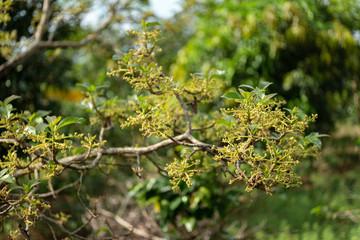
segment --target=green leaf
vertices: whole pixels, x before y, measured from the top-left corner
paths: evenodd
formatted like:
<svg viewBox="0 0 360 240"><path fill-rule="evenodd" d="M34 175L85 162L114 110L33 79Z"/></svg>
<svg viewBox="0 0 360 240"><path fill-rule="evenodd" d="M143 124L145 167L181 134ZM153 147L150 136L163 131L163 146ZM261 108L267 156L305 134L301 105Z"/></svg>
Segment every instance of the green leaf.
<svg viewBox="0 0 360 240"><path fill-rule="evenodd" d="M30 180L28 184L29 187L30 185L30 189L31 189L36 186L36 185L40 183L39 180L35 179L31 180Z"/></svg>
<svg viewBox="0 0 360 240"><path fill-rule="evenodd" d="M146 27L151 27L157 25L162 25L158 22L148 22L147 24L146 22Z"/></svg>
<svg viewBox="0 0 360 240"><path fill-rule="evenodd" d="M57 124L61 119L61 116L58 117L54 116L48 116L45 118L51 126L53 126Z"/></svg>
<svg viewBox="0 0 360 240"><path fill-rule="evenodd" d="M271 94L265 95L265 98L263 99L264 103L268 101L272 98L277 95L277 93L273 93Z"/></svg>
<svg viewBox="0 0 360 240"><path fill-rule="evenodd" d="M135 54L131 52L127 54L126 54L121 60L125 62L126 64L128 62L130 58Z"/></svg>
<svg viewBox="0 0 360 240"><path fill-rule="evenodd" d="M253 93L249 92L242 91L241 94L244 98L244 99L249 100L252 95L252 94Z"/></svg>
<svg viewBox="0 0 360 240"><path fill-rule="evenodd" d="M0 173L0 181L4 181L8 183L12 183L16 182L15 176L14 178L12 175L6 173L10 170L6 169L3 169Z"/></svg>
<svg viewBox="0 0 360 240"><path fill-rule="evenodd" d="M263 91L261 91L255 94L257 95L259 99L263 100L265 96L265 92Z"/></svg>
<svg viewBox="0 0 360 240"><path fill-rule="evenodd" d="M239 89L242 89L244 87L252 89L254 89L254 87L249 85L243 84L239 86Z"/></svg>
<svg viewBox="0 0 360 240"><path fill-rule="evenodd" d="M32 126L27 126L24 130L25 133L29 134L36 135L36 129Z"/></svg>
<svg viewBox="0 0 360 240"><path fill-rule="evenodd" d="M143 72L145 72L145 69L141 66L137 64L133 64L128 66L133 67L134 67L138 69Z"/></svg>
<svg viewBox="0 0 360 240"><path fill-rule="evenodd" d="M77 83L76 86L82 88L86 89L87 90L91 85L88 83Z"/></svg>
<svg viewBox="0 0 360 240"><path fill-rule="evenodd" d="M196 220L195 217L192 217L188 218L182 218L181 220L181 224L184 224L186 229L188 232L192 232L194 229L196 224Z"/></svg>
<svg viewBox="0 0 360 240"><path fill-rule="evenodd" d="M112 60L117 61L121 60L122 58L118 55L114 54L112 57Z"/></svg>
<svg viewBox="0 0 360 240"><path fill-rule="evenodd" d="M321 149L322 145L322 143L320 139L318 138L323 137L329 137L329 135L324 134L320 134L317 132L313 132L311 133L305 137L309 142L315 145L320 149Z"/></svg>
<svg viewBox="0 0 360 240"><path fill-rule="evenodd" d="M0 179L4 174L5 176L5 174L8 170L9 169L4 169L0 171Z"/></svg>
<svg viewBox="0 0 360 240"><path fill-rule="evenodd" d="M5 104L5 105L0 107L0 113L4 118L9 119L11 115L11 112L16 109L10 104Z"/></svg>
<svg viewBox="0 0 360 240"><path fill-rule="evenodd" d="M182 202L182 197L180 196L178 197L170 203L170 207L169 205L170 210L174 211Z"/></svg>
<svg viewBox="0 0 360 240"><path fill-rule="evenodd" d="M50 114L51 111L38 110L38 111L34 113L29 117L29 121L31 122L34 121L38 123L40 123L41 120L42 122L42 117L47 116L49 114Z"/></svg>
<svg viewBox="0 0 360 240"><path fill-rule="evenodd" d="M41 124L37 124L35 128L36 134L39 134L43 132L49 125L50 124L43 123L39 123Z"/></svg>
<svg viewBox="0 0 360 240"><path fill-rule="evenodd" d="M262 80L259 84L259 88L261 89L265 89L271 85L272 84L274 83L263 81Z"/></svg>
<svg viewBox="0 0 360 240"><path fill-rule="evenodd" d="M225 93L222 97L227 99L229 100L242 99L242 97L239 93L233 92L229 92Z"/></svg>
<svg viewBox="0 0 360 240"><path fill-rule="evenodd" d="M20 189L24 189L20 186L11 186L9 189L10 192L14 190Z"/></svg>
<svg viewBox="0 0 360 240"><path fill-rule="evenodd" d="M253 124L255 125L250 125L248 126L251 131L252 134L255 134L258 129L260 128L260 124Z"/></svg>
<svg viewBox="0 0 360 240"><path fill-rule="evenodd" d="M156 68L156 63L152 62L146 69L147 73L148 72L151 70Z"/></svg>
<svg viewBox="0 0 360 240"><path fill-rule="evenodd" d="M0 113L4 118L8 119L8 113L6 109L4 107L0 106Z"/></svg>
<svg viewBox="0 0 360 240"><path fill-rule="evenodd" d="M16 99L22 98L21 97L16 95L12 95L8 97L3 101L4 105L6 105L12 101Z"/></svg>
<svg viewBox="0 0 360 240"><path fill-rule="evenodd" d="M107 232L111 232L108 227L102 227L98 229L95 233L95 235L98 235L100 233Z"/></svg>
<svg viewBox="0 0 360 240"><path fill-rule="evenodd" d="M85 119L84 118L74 117L67 117L60 121L60 122L58 126L59 129L67 125L74 124L76 123L81 124L85 122Z"/></svg>
<svg viewBox="0 0 360 240"><path fill-rule="evenodd" d="M146 28L147 23L146 22L143 18L142 23L143 28Z"/></svg>
<svg viewBox="0 0 360 240"><path fill-rule="evenodd" d="M49 159L49 163L50 167L54 169L55 165L53 160Z"/></svg>
<svg viewBox="0 0 360 240"><path fill-rule="evenodd" d="M141 102L145 101L147 98L147 96L137 96L137 99Z"/></svg>
<svg viewBox="0 0 360 240"><path fill-rule="evenodd" d="M214 122L216 123L214 124L222 124L230 127L231 126L231 122L229 122L225 120L218 120Z"/></svg>

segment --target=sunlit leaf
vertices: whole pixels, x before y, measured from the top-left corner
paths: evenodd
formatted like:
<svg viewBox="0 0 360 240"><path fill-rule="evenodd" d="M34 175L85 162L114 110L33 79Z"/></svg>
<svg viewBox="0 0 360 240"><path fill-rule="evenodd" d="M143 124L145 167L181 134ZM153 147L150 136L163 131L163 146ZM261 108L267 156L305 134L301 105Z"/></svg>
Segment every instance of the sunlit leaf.
<svg viewBox="0 0 360 240"><path fill-rule="evenodd" d="M3 101L4 105L5 105L16 99L22 98L21 97L16 95L12 95L8 97Z"/></svg>
<svg viewBox="0 0 360 240"><path fill-rule="evenodd" d="M58 123L56 122L59 122L61 118L61 116L58 117L54 116L47 116L45 119L47 120L49 124L54 125Z"/></svg>
<svg viewBox="0 0 360 240"><path fill-rule="evenodd" d="M254 89L254 87L249 85L243 84L239 86L239 89L246 87L247 88Z"/></svg>
<svg viewBox="0 0 360 240"><path fill-rule="evenodd" d="M195 217L188 217L190 218L185 218L181 219L181 223L184 224L185 227L188 232L192 232L194 229L196 224L196 220Z"/></svg>
<svg viewBox="0 0 360 240"><path fill-rule="evenodd" d="M262 89L266 89L267 88L272 84L274 83L263 81L262 80L259 84L259 88Z"/></svg>
<svg viewBox="0 0 360 240"><path fill-rule="evenodd" d="M35 135L36 133L36 129L32 126L27 126L24 130L25 133Z"/></svg>
<svg viewBox="0 0 360 240"><path fill-rule="evenodd" d="M218 120L214 122L216 123L214 124L222 124L230 127L231 123L225 120Z"/></svg>
<svg viewBox="0 0 360 240"><path fill-rule="evenodd" d="M239 93L233 92L227 92L229 93L225 93L222 97L227 99L229 100L242 99L242 97Z"/></svg>
<svg viewBox="0 0 360 240"><path fill-rule="evenodd" d="M60 121L60 122L58 126L59 129L67 125L73 124L78 123L76 124L81 124L85 122L85 119L84 118L74 117L67 117Z"/></svg>
<svg viewBox="0 0 360 240"><path fill-rule="evenodd" d="M14 177L6 172L10 171L7 169L3 169L0 173L0 181L4 181L8 183L14 183L16 181L15 177Z"/></svg>
<svg viewBox="0 0 360 240"><path fill-rule="evenodd" d="M158 22L147 22L146 25L146 27L151 27L157 25L162 25Z"/></svg>
<svg viewBox="0 0 360 240"><path fill-rule="evenodd" d="M271 94L265 95L264 100L263 98L264 102L266 102L270 100L270 99L277 95L277 93L273 93Z"/></svg>

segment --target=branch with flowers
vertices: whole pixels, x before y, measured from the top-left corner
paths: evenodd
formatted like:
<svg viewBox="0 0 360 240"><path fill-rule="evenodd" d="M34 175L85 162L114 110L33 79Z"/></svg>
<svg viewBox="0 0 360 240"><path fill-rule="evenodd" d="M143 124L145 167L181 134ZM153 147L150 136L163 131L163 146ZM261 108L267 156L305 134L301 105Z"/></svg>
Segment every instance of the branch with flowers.
<svg viewBox="0 0 360 240"><path fill-rule="evenodd" d="M135 174L140 177L143 171L140 163L149 159L158 169L159 173L166 174L172 184L175 191L179 190L178 183L185 182L188 186L192 186L192 177L215 168L221 168L231 184L239 183L239 188L244 186L248 192L256 188L272 195L274 186L281 184L287 187L297 186L302 182L294 171L294 167L301 161L309 157L316 157L321 144L319 138L324 136L317 133L304 134L308 126L317 116L299 116L297 108L291 109L284 108L285 102L276 99L274 94L265 93L270 83L262 82L256 87L241 84L238 92L227 92L222 96L229 106L209 112L207 106L214 106L221 94L221 71L191 75L189 79L174 80L171 76L166 75L156 61L156 55L160 50L157 43L161 38L160 30L155 27L159 23L143 21L142 31L129 31L128 34L137 36L137 45L123 56L118 57L118 67L109 71L108 76L116 76L128 82L138 94L122 101L115 98L106 100L101 86L81 85L85 94L84 104L88 107L89 119L73 117L50 116L49 112L39 111L33 113L16 111L11 104L19 96L11 96L0 102L0 142L6 152L0 163L1 167L0 176L0 213L2 219L15 218L19 223L19 228L10 234L27 236L40 219L46 219L49 224L54 223L68 235L80 238L79 230L105 211L98 211L96 202L91 210L81 198L81 187L83 179L89 170L101 167L105 168L124 167L128 161L133 161L132 168ZM78 231L70 231L65 228L67 217L51 214L51 206L44 199L50 197L56 198L63 190L76 188L77 195L90 217ZM120 126L124 131L129 128L138 130L143 136L142 140L132 146L124 146L120 141L118 146L108 146L106 134L116 126ZM181 149L181 155L175 156L167 155L167 165L162 168L149 154L176 147ZM52 184L53 180L69 171L79 172L79 178L68 185L55 189ZM87 133L81 130L86 126L97 129L97 133ZM39 185L47 182L47 190ZM69 132L70 127L79 130Z"/></svg>

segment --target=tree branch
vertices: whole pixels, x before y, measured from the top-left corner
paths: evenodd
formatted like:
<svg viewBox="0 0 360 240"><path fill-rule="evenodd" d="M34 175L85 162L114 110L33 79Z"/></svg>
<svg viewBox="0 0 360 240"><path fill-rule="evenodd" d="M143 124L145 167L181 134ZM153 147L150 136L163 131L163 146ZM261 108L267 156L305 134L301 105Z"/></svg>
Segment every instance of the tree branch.
<svg viewBox="0 0 360 240"><path fill-rule="evenodd" d="M75 170L78 166L80 170L89 169L89 166L79 166L75 165L71 166L72 163L84 160L87 157L92 158L105 155L109 155L126 156L129 154L137 154L142 155L150 153L158 150L159 149L173 145L177 145L172 139L167 139L155 144L144 147L121 147L104 149L91 151L90 153L86 153L62 158L57 160L57 162L65 167L69 166L75 168ZM45 163L40 162L32 165L27 169L23 169L15 170L13 174L14 177L18 177L25 174L32 172L34 169L38 169L42 167ZM177 141L188 140L188 134L182 134L172 138ZM98 160L91 163L90 166L95 167L96 163L98 163Z"/></svg>
<svg viewBox="0 0 360 240"><path fill-rule="evenodd" d="M109 26L113 19L115 10L113 6L110 9L110 14L108 18L103 22L98 30L79 41L51 41L50 39L47 41L42 41L42 37L46 28L46 21L49 17L51 11L50 6L50 0L44 0L42 12L42 15L36 29L36 31L32 37L34 40L27 48L24 52L22 52L0 65L0 77L2 77L9 73L13 68L22 63L29 58L39 50L41 49L72 48L79 48L84 46L90 42L94 40L98 39L98 35L107 27Z"/></svg>
<svg viewBox="0 0 360 240"><path fill-rule="evenodd" d="M37 26L36 31L34 34L35 43L36 42L40 42L45 31L46 27L46 22L50 15L51 11L50 7L51 1L52 0L44 0L43 4L42 13L40 20Z"/></svg>

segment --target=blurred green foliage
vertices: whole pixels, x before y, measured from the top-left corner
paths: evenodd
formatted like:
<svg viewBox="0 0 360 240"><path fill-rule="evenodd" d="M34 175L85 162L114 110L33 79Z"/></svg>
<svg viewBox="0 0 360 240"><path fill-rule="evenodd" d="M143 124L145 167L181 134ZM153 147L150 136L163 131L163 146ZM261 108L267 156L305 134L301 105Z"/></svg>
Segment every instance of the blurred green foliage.
<svg viewBox="0 0 360 240"><path fill-rule="evenodd" d="M82 186L82 198L88 203L87 195L114 198L113 194L125 186L130 187L129 195L138 201L140 207L150 206L162 230L171 239L300 239L305 240L328 239L359 239L360 208L359 147L360 131L352 124L359 123L359 95L360 45L360 6L357 1L347 0L311 1L260 0L244 1L225 0L221 1L211 0L203 1L183 0L184 10L163 24L165 38L159 42L163 49L157 60L173 75L175 81L187 79L190 72L206 72L213 68L225 70L227 74L224 83L229 88L245 84L255 86L264 80L274 83L269 88L288 101L288 109L300 105L305 113L319 113L316 129L323 132L331 133L332 137L325 142L320 160L303 162L297 168L297 175L302 176L303 187L293 190L276 189L274 196L266 196L260 191L245 193L236 186L225 186L221 172L212 172L194 177L193 184L189 189L182 181L179 193L172 192L168 178L152 176L156 169L145 164L148 180L135 180L129 166L120 170L107 172L111 178L125 183L120 186L114 186L104 189L109 183L108 177L95 170L88 173ZM106 77L106 70L113 67L116 56L128 51L134 40L124 39L125 34L118 34L119 29L113 28L108 33L109 39L113 38L119 48L113 49L114 45L92 44L79 50L49 50L40 52L0 80L0 100L11 94L22 95L21 108L51 110L56 113L88 116L72 103L69 89L73 90L75 83L90 83L86 86L105 85L104 95L109 99L134 92L122 81ZM40 1L18 1L13 7L16 11L10 11L11 22L0 27L4 31L17 30L17 39L30 36L32 14L41 8ZM64 197L49 201L57 210L74 217L67 219L70 230L76 229L84 210L73 192L67 190ZM54 38L59 40L76 39L87 34L91 29L82 29L79 19L62 25ZM108 145L120 142L131 146L130 133L137 141L142 139L139 133L133 129L120 133L119 127L107 135ZM54 182L54 189L75 181L78 177L76 173L66 175ZM125 201L131 201L120 193L117 200L121 202L114 206L105 200L110 207L126 206ZM1 180L12 181L5 169L0 172ZM52 236L43 220L44 235ZM95 132L100 126L96 123L87 130ZM82 93L76 88L74 98L83 97ZM171 153L164 151L159 154L164 158ZM4 225L5 232L16 225ZM41 190L46 191L48 186L40 185ZM57 231L58 236L65 237L61 231ZM0 57L0 65L6 58ZM99 99L99 105L106 102ZM79 104L86 111L87 106ZM25 15L18 15L21 10Z"/></svg>
<svg viewBox="0 0 360 240"><path fill-rule="evenodd" d="M360 49L359 43L360 7L358 3L352 0L338 1L286 1L282 0L270 1L259 0L247 1L186 1L195 15L193 36L179 52L175 63L172 67L172 73L175 78L183 78L188 74L195 71L207 71L212 68L221 69L227 72L227 83L236 87L241 84L257 85L261 80L272 82L271 91L278 93L288 101L289 107L300 106L308 113L318 113L319 117L317 125L318 129L329 131L333 125L335 121L346 118L352 122L358 122L359 117L358 102L354 102L354 96L358 91L358 74L360 67L359 55Z"/></svg>

